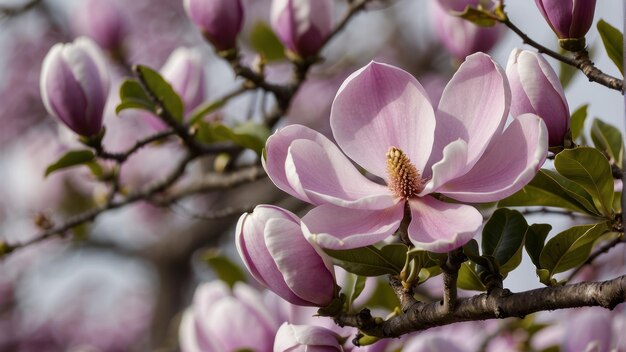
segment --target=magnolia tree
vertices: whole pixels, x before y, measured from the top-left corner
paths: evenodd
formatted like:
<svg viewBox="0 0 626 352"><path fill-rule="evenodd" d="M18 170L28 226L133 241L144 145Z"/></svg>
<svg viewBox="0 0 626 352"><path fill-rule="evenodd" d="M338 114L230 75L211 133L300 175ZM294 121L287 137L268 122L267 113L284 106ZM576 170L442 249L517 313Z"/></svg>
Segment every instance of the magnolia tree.
<svg viewBox="0 0 626 352"><path fill-rule="evenodd" d="M554 33L554 44L540 44L511 20L506 1L452 0L421 1L415 8L431 18L430 36L406 36L402 21L406 1L380 0L183 0L168 18L166 4L123 5L112 1L82 1L71 27L59 20L45 1L32 1L21 7L2 10L10 18L37 10L59 37L43 58L37 83L46 113L64 127L51 138L55 146L35 150L56 193L51 203L38 208L33 234L0 237L0 256L10 278L2 282L10 298L3 298L8 311L19 312L18 282L28 275L19 269L57 247L103 247L151 262L158 270L160 289L140 288L149 292L124 305L110 304L116 315L139 314L132 324L125 320L120 329L89 328L98 317L68 319L77 334L43 322L35 332L64 337L54 342L59 349L88 344L102 351L167 346L187 351L503 351L507 350L626 351L624 303L626 288L622 211L623 139L619 129L597 118L585 126L588 105L567 100L564 89L575 75L586 75L585 89L603 94L624 94L623 80L604 73L592 61L587 46L606 54L622 71L623 34L604 20L594 20L596 1L536 0L536 7ZM189 284L187 262L212 270L214 280L198 284L190 305L181 293ZM102 232L126 233L133 225L161 235L129 245L120 240L103 239ZM13 337L0 340L4 347L44 346L55 338L35 338L14 326ZM507 62L498 62L487 53L507 35L517 38ZM537 269L534 281L515 271L525 257ZM368 34L365 47L350 38L352 25ZM586 43L585 34L596 24L602 43ZM514 293L505 286L517 276L528 288ZM573 220L558 230L552 230L559 217ZM358 26L357 13L363 21L382 14L375 23ZM112 220L109 214L134 209L120 220ZM80 284L70 297L89 297ZM140 35L158 31L156 45ZM176 331L174 339L162 337L167 326ZM148 326L152 324L152 342L147 342ZM194 41L203 45L191 48L182 44ZM157 18L158 26L148 26L151 17ZM6 326L18 324L6 316Z"/></svg>

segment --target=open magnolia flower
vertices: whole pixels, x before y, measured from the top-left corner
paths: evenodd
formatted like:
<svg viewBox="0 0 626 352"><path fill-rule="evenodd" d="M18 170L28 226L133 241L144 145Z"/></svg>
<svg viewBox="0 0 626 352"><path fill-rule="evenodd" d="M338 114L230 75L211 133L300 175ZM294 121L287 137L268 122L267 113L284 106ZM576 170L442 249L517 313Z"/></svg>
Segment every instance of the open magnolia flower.
<svg viewBox="0 0 626 352"><path fill-rule="evenodd" d="M438 107L434 110L421 84L407 72L389 65L373 62L351 75L340 88L332 105L331 124L334 138L341 149L324 136L303 126L295 125L282 128L267 140L264 168L276 186L293 196L317 206L302 219L304 233L322 247L334 249L348 249L370 245L385 239L396 231L405 215L405 207L410 216L407 235L416 247L435 252L446 252L461 246L473 237L482 224L482 215L473 206L441 201L436 193L461 202L475 203L496 201L516 192L532 179L545 160L548 144L548 134L544 123L537 115L529 114L518 116L505 128L511 97L509 86L503 70L486 54L478 53L468 57L445 88ZM350 159L384 181L385 185L369 180L355 167Z"/></svg>

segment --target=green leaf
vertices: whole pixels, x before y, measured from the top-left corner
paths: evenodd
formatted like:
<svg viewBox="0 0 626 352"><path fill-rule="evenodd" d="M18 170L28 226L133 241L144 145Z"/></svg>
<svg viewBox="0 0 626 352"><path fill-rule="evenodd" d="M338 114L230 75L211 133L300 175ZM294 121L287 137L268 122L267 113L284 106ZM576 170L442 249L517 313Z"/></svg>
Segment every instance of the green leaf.
<svg viewBox="0 0 626 352"><path fill-rule="evenodd" d="M389 258L385 255L395 255L396 250L389 250L384 253L379 249L373 246L358 248L347 250L338 250L324 249L324 252L332 258L335 265L339 266L351 273L362 276L378 276L390 274L395 275L400 274L404 264L397 266L398 258Z"/></svg>
<svg viewBox="0 0 626 352"><path fill-rule="evenodd" d="M466 256L473 262L485 268L489 268L492 264L488 260L480 255L478 242L476 240L472 239L463 247L463 251Z"/></svg>
<svg viewBox="0 0 626 352"><path fill-rule="evenodd" d="M260 22L255 23L250 33L250 38L249 36L250 43L254 50L260 53L268 61L274 61L281 60L286 58L283 44L280 41L270 27L264 22L258 21Z"/></svg>
<svg viewBox="0 0 626 352"><path fill-rule="evenodd" d="M95 160L95 156L93 152L89 150L77 150L73 151L70 151L65 154L59 159L54 163L48 166L45 172L46 177L52 173L59 170L81 165L90 163Z"/></svg>
<svg viewBox="0 0 626 352"><path fill-rule="evenodd" d="M525 238L525 248L531 259L531 260L537 268L540 268L540 255L544 247L546 239L549 233L552 228L552 226L548 224L531 224L528 228Z"/></svg>
<svg viewBox="0 0 626 352"><path fill-rule="evenodd" d="M487 291L485 286L480 279L480 278L472 266L468 262L464 262L461 266L458 275L457 283L458 287L465 290L482 291Z"/></svg>
<svg viewBox="0 0 626 352"><path fill-rule="evenodd" d="M572 113L570 121L570 128L572 135L572 140L577 140L581 134L583 130L585 121L587 117L588 104L586 104L581 106Z"/></svg>
<svg viewBox="0 0 626 352"><path fill-rule="evenodd" d="M220 108L224 106L226 102L225 100L219 100L211 102L199 106L190 113L189 125L193 125L200 121L203 117Z"/></svg>
<svg viewBox="0 0 626 352"><path fill-rule="evenodd" d="M388 244L383 246L380 250L384 257L388 259L395 267L403 268L405 264L407 257L409 248L405 245L401 243L394 243Z"/></svg>
<svg viewBox="0 0 626 352"><path fill-rule="evenodd" d="M468 6L463 12L458 14L458 16L475 24L481 27L492 27L496 25L497 21L493 18L493 14L492 14L487 11L475 8Z"/></svg>
<svg viewBox="0 0 626 352"><path fill-rule="evenodd" d="M522 214L517 211L501 208L496 210L484 226L482 234L482 249L483 255L489 255L494 257L500 269L500 273L504 278L508 272L516 267L521 261L521 250L524 244L524 240L528 225Z"/></svg>
<svg viewBox="0 0 626 352"><path fill-rule="evenodd" d="M597 28L607 53L609 57L614 63L617 67L622 75L624 74L623 67L623 34L616 28L611 25L602 19L597 22Z"/></svg>
<svg viewBox="0 0 626 352"><path fill-rule="evenodd" d="M573 181L582 187L593 197L594 203L604 216L610 217L613 216L612 207L614 192L614 184L610 166L608 161L604 155L595 148L587 147L580 147L578 148L565 150L557 154L554 163L555 167L560 174Z"/></svg>
<svg viewBox="0 0 626 352"><path fill-rule="evenodd" d="M242 269L228 258L220 254L220 252L216 250L208 250L203 255L203 260L208 264L219 279L228 284L232 288L236 282L246 282L246 276Z"/></svg>
<svg viewBox="0 0 626 352"><path fill-rule="evenodd" d="M141 65L137 65L135 69L138 74L142 79L145 84L147 89L162 103L164 109L171 115L173 119L179 122L183 121L184 109L184 105L179 95L174 90L170 84L156 71L146 66Z"/></svg>
<svg viewBox="0 0 626 352"><path fill-rule="evenodd" d="M529 184L513 195L499 202L498 206L502 207L511 206L547 206L563 208L578 212L599 216L600 212L596 208L591 195L580 186L561 175L551 170L541 169Z"/></svg>
<svg viewBox="0 0 626 352"><path fill-rule="evenodd" d="M564 90L570 85L575 75L578 71L577 68L574 67L570 65L560 61L559 64L559 80ZM563 54L565 50L561 48L561 54Z"/></svg>
<svg viewBox="0 0 626 352"><path fill-rule="evenodd" d="M198 130L195 138L204 143L213 143L225 141L230 141L242 147L251 149L260 154L264 147L266 141L269 136L270 132L266 125L252 122L247 122L239 125L231 129L231 128L218 122L211 122L209 123L200 121L197 124Z"/></svg>
<svg viewBox="0 0 626 352"><path fill-rule="evenodd" d="M155 105L147 95L140 83L134 79L128 79L121 84L119 93L120 101L116 108L116 114L119 114L122 110L129 109L143 109L154 113L155 109Z"/></svg>
<svg viewBox="0 0 626 352"><path fill-rule="evenodd" d="M353 303L360 295L363 291L364 290L367 278L364 276L355 276L354 285L352 289L352 293L350 296L350 304L354 304Z"/></svg>
<svg viewBox="0 0 626 352"><path fill-rule="evenodd" d="M616 165L621 168L622 164L624 145L622 135L619 129L596 118L593 122L591 127L590 134L593 142L596 148L604 152L609 158L609 162Z"/></svg>
<svg viewBox="0 0 626 352"><path fill-rule="evenodd" d="M548 270L550 278L557 273L563 272L576 267L584 262L588 257L592 249L594 244L601 236L609 231L609 222L603 222L601 223L575 226L556 235L547 242L540 255L539 260L542 269Z"/></svg>

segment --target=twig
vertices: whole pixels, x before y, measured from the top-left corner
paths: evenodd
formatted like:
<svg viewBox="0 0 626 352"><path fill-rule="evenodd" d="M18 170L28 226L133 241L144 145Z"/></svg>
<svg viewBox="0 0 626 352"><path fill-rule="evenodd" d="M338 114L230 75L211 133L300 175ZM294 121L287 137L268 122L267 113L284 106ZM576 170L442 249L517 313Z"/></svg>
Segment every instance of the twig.
<svg viewBox="0 0 626 352"><path fill-rule="evenodd" d="M458 273L465 258L461 250L456 250L449 253L446 262L441 267L443 275L443 299L441 302L443 310L449 313L453 312L456 306L457 300L457 285Z"/></svg>
<svg viewBox="0 0 626 352"><path fill-rule="evenodd" d="M205 211L201 213L189 209L182 204L176 201L167 207L173 212L186 217L193 219L201 220L206 221L210 221L234 216L238 216L245 212L249 212L253 210L254 206L250 205L242 207L228 207L220 209L214 210Z"/></svg>
<svg viewBox="0 0 626 352"><path fill-rule="evenodd" d="M560 54L540 44L528 36L508 18L500 21L518 35L522 39L524 43L536 48L538 52L543 53L553 58L569 65L575 67L584 73L590 81L594 81L611 89L617 90L623 94L624 90L623 81L615 77L606 74L594 66L593 62L590 60L588 52L584 50L575 53L573 58Z"/></svg>
<svg viewBox="0 0 626 352"><path fill-rule="evenodd" d="M6 6L0 7L0 20L5 18L14 17L22 14L34 8L42 2L42 0L31 0L22 5L13 7Z"/></svg>
<svg viewBox="0 0 626 352"><path fill-rule="evenodd" d="M409 333L459 322L514 317L522 318L529 314L542 311L592 306L600 306L611 310L626 300L626 276L621 276L614 279L601 282L590 282L548 287L505 295L496 295L484 293L468 298L459 298L455 310L451 312L443 311L439 302L427 303L417 302L404 312L386 321L366 315L363 311L358 314L341 313L333 318L339 325L356 327L368 335L382 338L397 337Z"/></svg>

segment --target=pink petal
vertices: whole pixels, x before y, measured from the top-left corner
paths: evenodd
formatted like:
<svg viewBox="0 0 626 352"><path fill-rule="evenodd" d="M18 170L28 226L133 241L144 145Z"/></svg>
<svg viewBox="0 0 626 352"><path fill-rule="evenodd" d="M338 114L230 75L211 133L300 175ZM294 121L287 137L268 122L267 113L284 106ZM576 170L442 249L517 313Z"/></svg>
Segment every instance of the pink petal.
<svg viewBox="0 0 626 352"><path fill-rule="evenodd" d="M390 207L398 201L391 194L388 187L374 183L363 176L343 154L333 145L324 146L314 141L302 139L293 141L290 145L285 166L288 181L293 189L305 194L307 199L314 204L332 203L343 207L370 209L382 209Z"/></svg>
<svg viewBox="0 0 626 352"><path fill-rule="evenodd" d="M298 224L284 219L277 218L268 221L266 227L265 238L268 249L281 273L287 285L296 295L305 300L314 303L318 306L327 306L334 297L335 284L333 267L329 268L303 235L301 228ZM316 278L311 280L305 278Z"/></svg>
<svg viewBox="0 0 626 352"><path fill-rule="evenodd" d="M342 339L336 333L323 327L310 325L293 325L286 322L277 330L274 346L274 351L330 351L341 351L343 350L338 340Z"/></svg>
<svg viewBox="0 0 626 352"><path fill-rule="evenodd" d="M420 195L421 196L435 192L445 183L462 175L468 171L467 160L468 147L466 141L459 139L449 144L444 148L442 160L432 166L432 175L431 180L428 181Z"/></svg>
<svg viewBox="0 0 626 352"><path fill-rule="evenodd" d="M290 125L279 130L267 139L266 146L266 152L267 158L262 160L263 165L269 177L276 186L287 193L306 202L311 202L302 190L296 190L290 185L285 172L285 164L290 144L297 139L305 139L314 141L321 145L324 149L336 148L336 146L327 138L316 131L301 125Z"/></svg>
<svg viewBox="0 0 626 352"><path fill-rule="evenodd" d="M397 204L387 209L379 210L365 210L344 208L329 204L319 205L302 218L302 227L303 233L322 248L341 250L362 247L374 244L390 236L397 230L404 215L404 201Z"/></svg>
<svg viewBox="0 0 626 352"><path fill-rule="evenodd" d="M483 217L476 209L469 205L445 203L427 195L426 197L413 199L409 200L412 218L408 228L408 232L412 243L418 248L439 253L445 253L462 246L472 239L482 224Z"/></svg>
<svg viewBox="0 0 626 352"><path fill-rule="evenodd" d="M494 135L500 135L508 115L511 98L510 88L504 72L489 56L483 53L477 53L467 57L466 60L455 74L444 90L437 112L437 125L435 143L429 163L431 166L442 158L444 147L459 138L467 142L468 146L468 166L472 166L482 154Z"/></svg>
<svg viewBox="0 0 626 352"><path fill-rule="evenodd" d="M454 199L465 202L489 202L502 199L518 191L532 179L543 164L547 155L548 141L548 131L542 119L533 114L522 114L510 124L502 135L496 138L482 157L468 173L457 179L444 185L438 191Z"/></svg>
<svg viewBox="0 0 626 352"><path fill-rule="evenodd" d="M432 106L424 89L412 75L396 67L375 62L371 63L349 76L339 89L332 106L330 121L335 139L346 155L370 172L387 180L386 163L386 154L389 148L394 146L402 150L419 170L423 170L430 154L434 136L435 120Z"/></svg>

